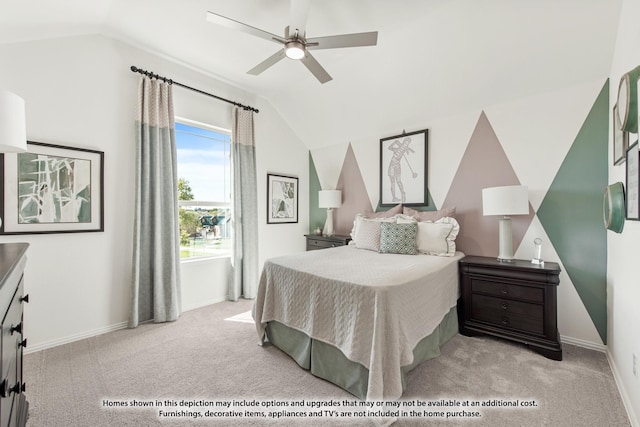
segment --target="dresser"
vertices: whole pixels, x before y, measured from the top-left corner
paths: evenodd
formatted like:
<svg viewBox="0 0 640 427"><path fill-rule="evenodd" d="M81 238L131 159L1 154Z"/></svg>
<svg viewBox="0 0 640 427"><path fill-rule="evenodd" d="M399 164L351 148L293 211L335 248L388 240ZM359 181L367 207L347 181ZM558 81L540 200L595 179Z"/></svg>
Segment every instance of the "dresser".
<svg viewBox="0 0 640 427"><path fill-rule="evenodd" d="M351 236L324 236L320 235L306 234L306 249L307 251L347 245L351 240Z"/></svg>
<svg viewBox="0 0 640 427"><path fill-rule="evenodd" d="M24 286L23 275L26 259L27 243L13 243L9 244L0 244L0 309L2 316L0 345L1 349L0 370L2 375L0 379L0 427L11 426L26 426L28 406L25 396L26 386L23 380L23 350L27 345L27 340L23 335L24 331L23 322L23 305L28 302L28 295L24 295Z"/></svg>
<svg viewBox="0 0 640 427"><path fill-rule="evenodd" d="M525 260L516 260L512 262L501 262L493 258L473 256L468 256L459 261L461 296L458 306L458 312L460 333L469 336L480 334L486 334L526 344L533 350L553 360L562 360L562 352L560 339L557 328L557 289L561 269L557 263L547 262L542 265L537 265Z"/></svg>

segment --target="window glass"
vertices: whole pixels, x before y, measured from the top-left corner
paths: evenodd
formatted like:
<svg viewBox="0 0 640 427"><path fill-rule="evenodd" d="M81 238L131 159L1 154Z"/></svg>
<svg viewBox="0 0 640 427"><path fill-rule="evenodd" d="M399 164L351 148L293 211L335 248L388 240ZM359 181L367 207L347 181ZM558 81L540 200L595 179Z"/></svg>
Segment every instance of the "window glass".
<svg viewBox="0 0 640 427"><path fill-rule="evenodd" d="M230 132L205 124L176 118L176 133L180 234L180 251L182 259L201 257L225 256L230 254L230 197L231 192L230 141Z"/></svg>

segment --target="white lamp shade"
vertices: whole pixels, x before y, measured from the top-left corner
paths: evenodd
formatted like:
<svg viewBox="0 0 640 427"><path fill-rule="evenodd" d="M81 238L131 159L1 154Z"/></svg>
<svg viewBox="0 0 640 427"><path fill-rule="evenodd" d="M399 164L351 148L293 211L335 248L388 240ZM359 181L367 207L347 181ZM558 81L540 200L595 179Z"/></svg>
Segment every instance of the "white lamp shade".
<svg viewBox="0 0 640 427"><path fill-rule="evenodd" d="M318 196L319 208L337 208L341 206L341 190L320 190Z"/></svg>
<svg viewBox="0 0 640 427"><path fill-rule="evenodd" d="M503 186L499 187L486 188L482 190L483 212L484 216L493 215L525 215L529 213L528 190L527 186Z"/></svg>
<svg viewBox="0 0 640 427"><path fill-rule="evenodd" d="M20 97L10 92L0 89L0 152L23 152L27 150L26 135L25 104L24 100Z"/></svg>

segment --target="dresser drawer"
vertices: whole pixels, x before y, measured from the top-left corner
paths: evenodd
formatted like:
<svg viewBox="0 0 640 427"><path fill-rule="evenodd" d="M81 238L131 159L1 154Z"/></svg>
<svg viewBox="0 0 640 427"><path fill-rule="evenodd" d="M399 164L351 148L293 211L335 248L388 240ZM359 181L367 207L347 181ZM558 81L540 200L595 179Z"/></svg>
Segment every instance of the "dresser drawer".
<svg viewBox="0 0 640 427"><path fill-rule="evenodd" d="M21 359L20 342L22 339L22 304L20 300L23 293L23 281L21 278L19 287L11 302L3 321L1 325L2 333L2 374L0 386L6 390L14 390L7 393L5 397L0 398L0 422L2 427L15 425L15 417L18 412L11 409L16 405L16 400L13 395L20 392L21 382Z"/></svg>
<svg viewBox="0 0 640 427"><path fill-rule="evenodd" d="M542 305L534 304L487 296L474 294L472 297L471 319L490 323L503 328L510 328L542 335L544 334L544 309Z"/></svg>
<svg viewBox="0 0 640 427"><path fill-rule="evenodd" d="M544 303L544 289L535 287L515 285L508 284L486 280L474 279L471 282L471 292L476 293L480 293L498 296L502 298L511 298L538 303Z"/></svg>

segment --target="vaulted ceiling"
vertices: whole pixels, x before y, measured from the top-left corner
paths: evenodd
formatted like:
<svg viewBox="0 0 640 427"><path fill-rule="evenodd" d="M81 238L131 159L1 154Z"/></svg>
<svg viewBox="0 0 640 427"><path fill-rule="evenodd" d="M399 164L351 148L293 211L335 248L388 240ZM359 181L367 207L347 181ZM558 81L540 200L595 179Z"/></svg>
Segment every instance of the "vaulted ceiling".
<svg viewBox="0 0 640 427"><path fill-rule="evenodd" d="M289 0L101 0L44 0L4 1L0 18L0 44L47 38L97 33L116 38L194 67L266 99L278 110L300 138L311 148L370 137L377 139L416 125L428 127L430 119L462 113L538 93L551 91L609 76L622 0L312 0L306 30L309 37L372 31L379 31L377 46L313 51L314 55L334 79L323 85L298 61L284 59L258 76L245 73L279 49L276 43L206 22L206 12L211 11L278 35L282 35L289 20Z"/></svg>

